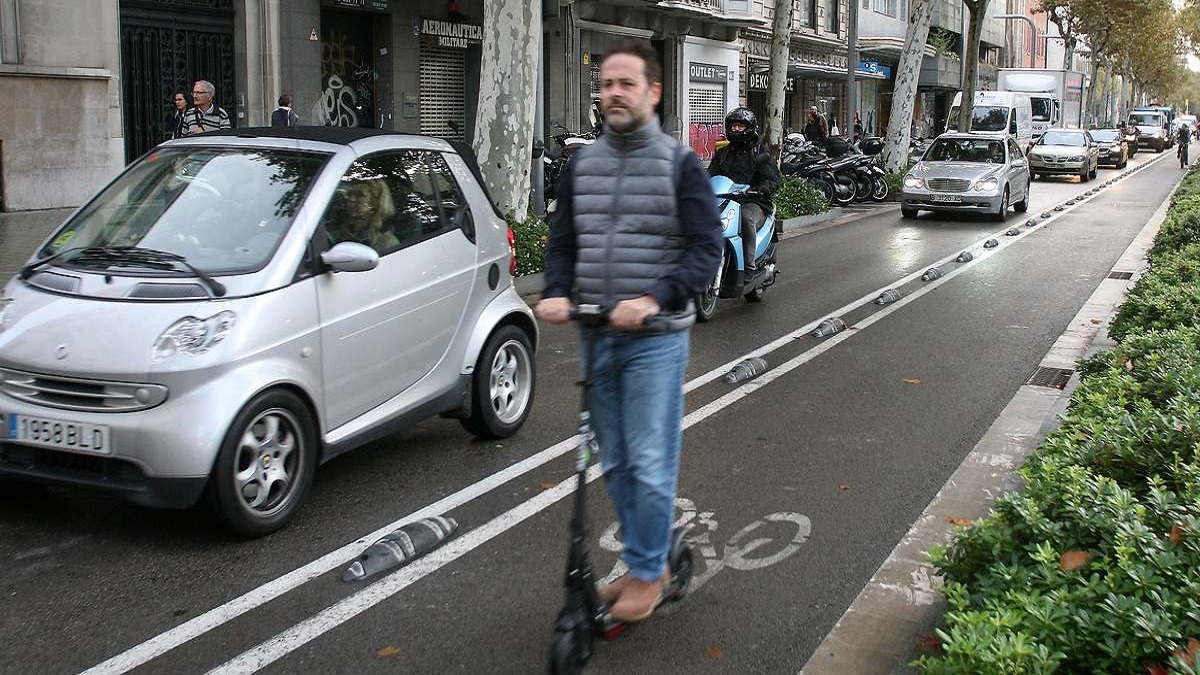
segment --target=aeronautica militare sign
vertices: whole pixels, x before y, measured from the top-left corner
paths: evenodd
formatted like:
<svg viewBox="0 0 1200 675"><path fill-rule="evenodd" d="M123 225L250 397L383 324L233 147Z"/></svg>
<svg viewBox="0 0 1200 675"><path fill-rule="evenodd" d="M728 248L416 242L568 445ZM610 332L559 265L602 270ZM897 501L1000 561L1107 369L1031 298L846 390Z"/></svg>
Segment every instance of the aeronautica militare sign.
<svg viewBox="0 0 1200 675"><path fill-rule="evenodd" d="M466 48L472 44L480 44L482 40L482 25L460 23L426 18L419 19L413 18L414 33L435 41L435 45L443 47Z"/></svg>

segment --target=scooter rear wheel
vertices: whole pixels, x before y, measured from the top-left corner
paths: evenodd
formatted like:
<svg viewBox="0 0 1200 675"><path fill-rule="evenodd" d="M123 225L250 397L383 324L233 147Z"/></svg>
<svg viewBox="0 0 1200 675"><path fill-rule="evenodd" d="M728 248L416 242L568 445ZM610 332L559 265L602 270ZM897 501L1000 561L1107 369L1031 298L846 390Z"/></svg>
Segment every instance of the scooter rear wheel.
<svg viewBox="0 0 1200 675"><path fill-rule="evenodd" d="M673 552L671 563L672 574L674 583L674 591L670 599L672 601L680 601L687 595L694 572L694 559L691 547L684 542L677 551Z"/></svg>
<svg viewBox="0 0 1200 675"><path fill-rule="evenodd" d="M744 298L749 302L754 303L761 303L765 298L766 289L762 286L758 286L749 292L744 294Z"/></svg>
<svg viewBox="0 0 1200 675"><path fill-rule="evenodd" d="M576 675L582 672L587 659L579 639L578 630L558 630L556 634L551 650L548 672L552 675Z"/></svg>

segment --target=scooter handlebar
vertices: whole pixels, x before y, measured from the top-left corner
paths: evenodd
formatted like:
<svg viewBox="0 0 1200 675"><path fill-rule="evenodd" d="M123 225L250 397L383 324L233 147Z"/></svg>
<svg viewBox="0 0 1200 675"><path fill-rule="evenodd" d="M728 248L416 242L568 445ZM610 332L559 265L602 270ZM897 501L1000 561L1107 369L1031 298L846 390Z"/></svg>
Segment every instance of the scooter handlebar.
<svg viewBox="0 0 1200 675"><path fill-rule="evenodd" d="M571 309L569 315L570 320L577 322L585 328L594 329L604 328L609 325L609 311L596 304L581 304ZM670 332L674 323L669 319L660 315L653 315L644 319L641 330L648 332Z"/></svg>

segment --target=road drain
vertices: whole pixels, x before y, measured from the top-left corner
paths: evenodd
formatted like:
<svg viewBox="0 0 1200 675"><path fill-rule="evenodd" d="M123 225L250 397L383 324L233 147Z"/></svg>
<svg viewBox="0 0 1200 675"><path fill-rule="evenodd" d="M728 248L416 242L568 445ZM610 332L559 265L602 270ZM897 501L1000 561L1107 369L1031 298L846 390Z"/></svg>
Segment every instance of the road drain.
<svg viewBox="0 0 1200 675"><path fill-rule="evenodd" d="M1132 278L1134 272L1120 272L1114 271L1110 272L1107 278L1111 279L1115 279L1128 280Z"/></svg>
<svg viewBox="0 0 1200 675"><path fill-rule="evenodd" d="M1066 369L1039 367L1028 380L1026 384L1037 386L1049 387L1061 390L1065 388L1074 371Z"/></svg>

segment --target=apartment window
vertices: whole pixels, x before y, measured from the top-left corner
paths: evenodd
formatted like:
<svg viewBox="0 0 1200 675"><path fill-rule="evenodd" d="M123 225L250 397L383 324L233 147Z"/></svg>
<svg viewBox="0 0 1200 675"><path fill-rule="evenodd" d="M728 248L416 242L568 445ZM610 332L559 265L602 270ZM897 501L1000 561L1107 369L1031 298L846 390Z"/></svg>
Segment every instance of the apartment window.
<svg viewBox="0 0 1200 675"><path fill-rule="evenodd" d="M840 34L840 0L829 0L827 16L827 30L830 32Z"/></svg>
<svg viewBox="0 0 1200 675"><path fill-rule="evenodd" d="M21 46L20 41L18 0L0 0L0 63L13 64L20 63L20 56Z"/></svg>
<svg viewBox="0 0 1200 675"><path fill-rule="evenodd" d="M872 0L872 8L875 12L893 17L898 17L898 4L899 0Z"/></svg>

